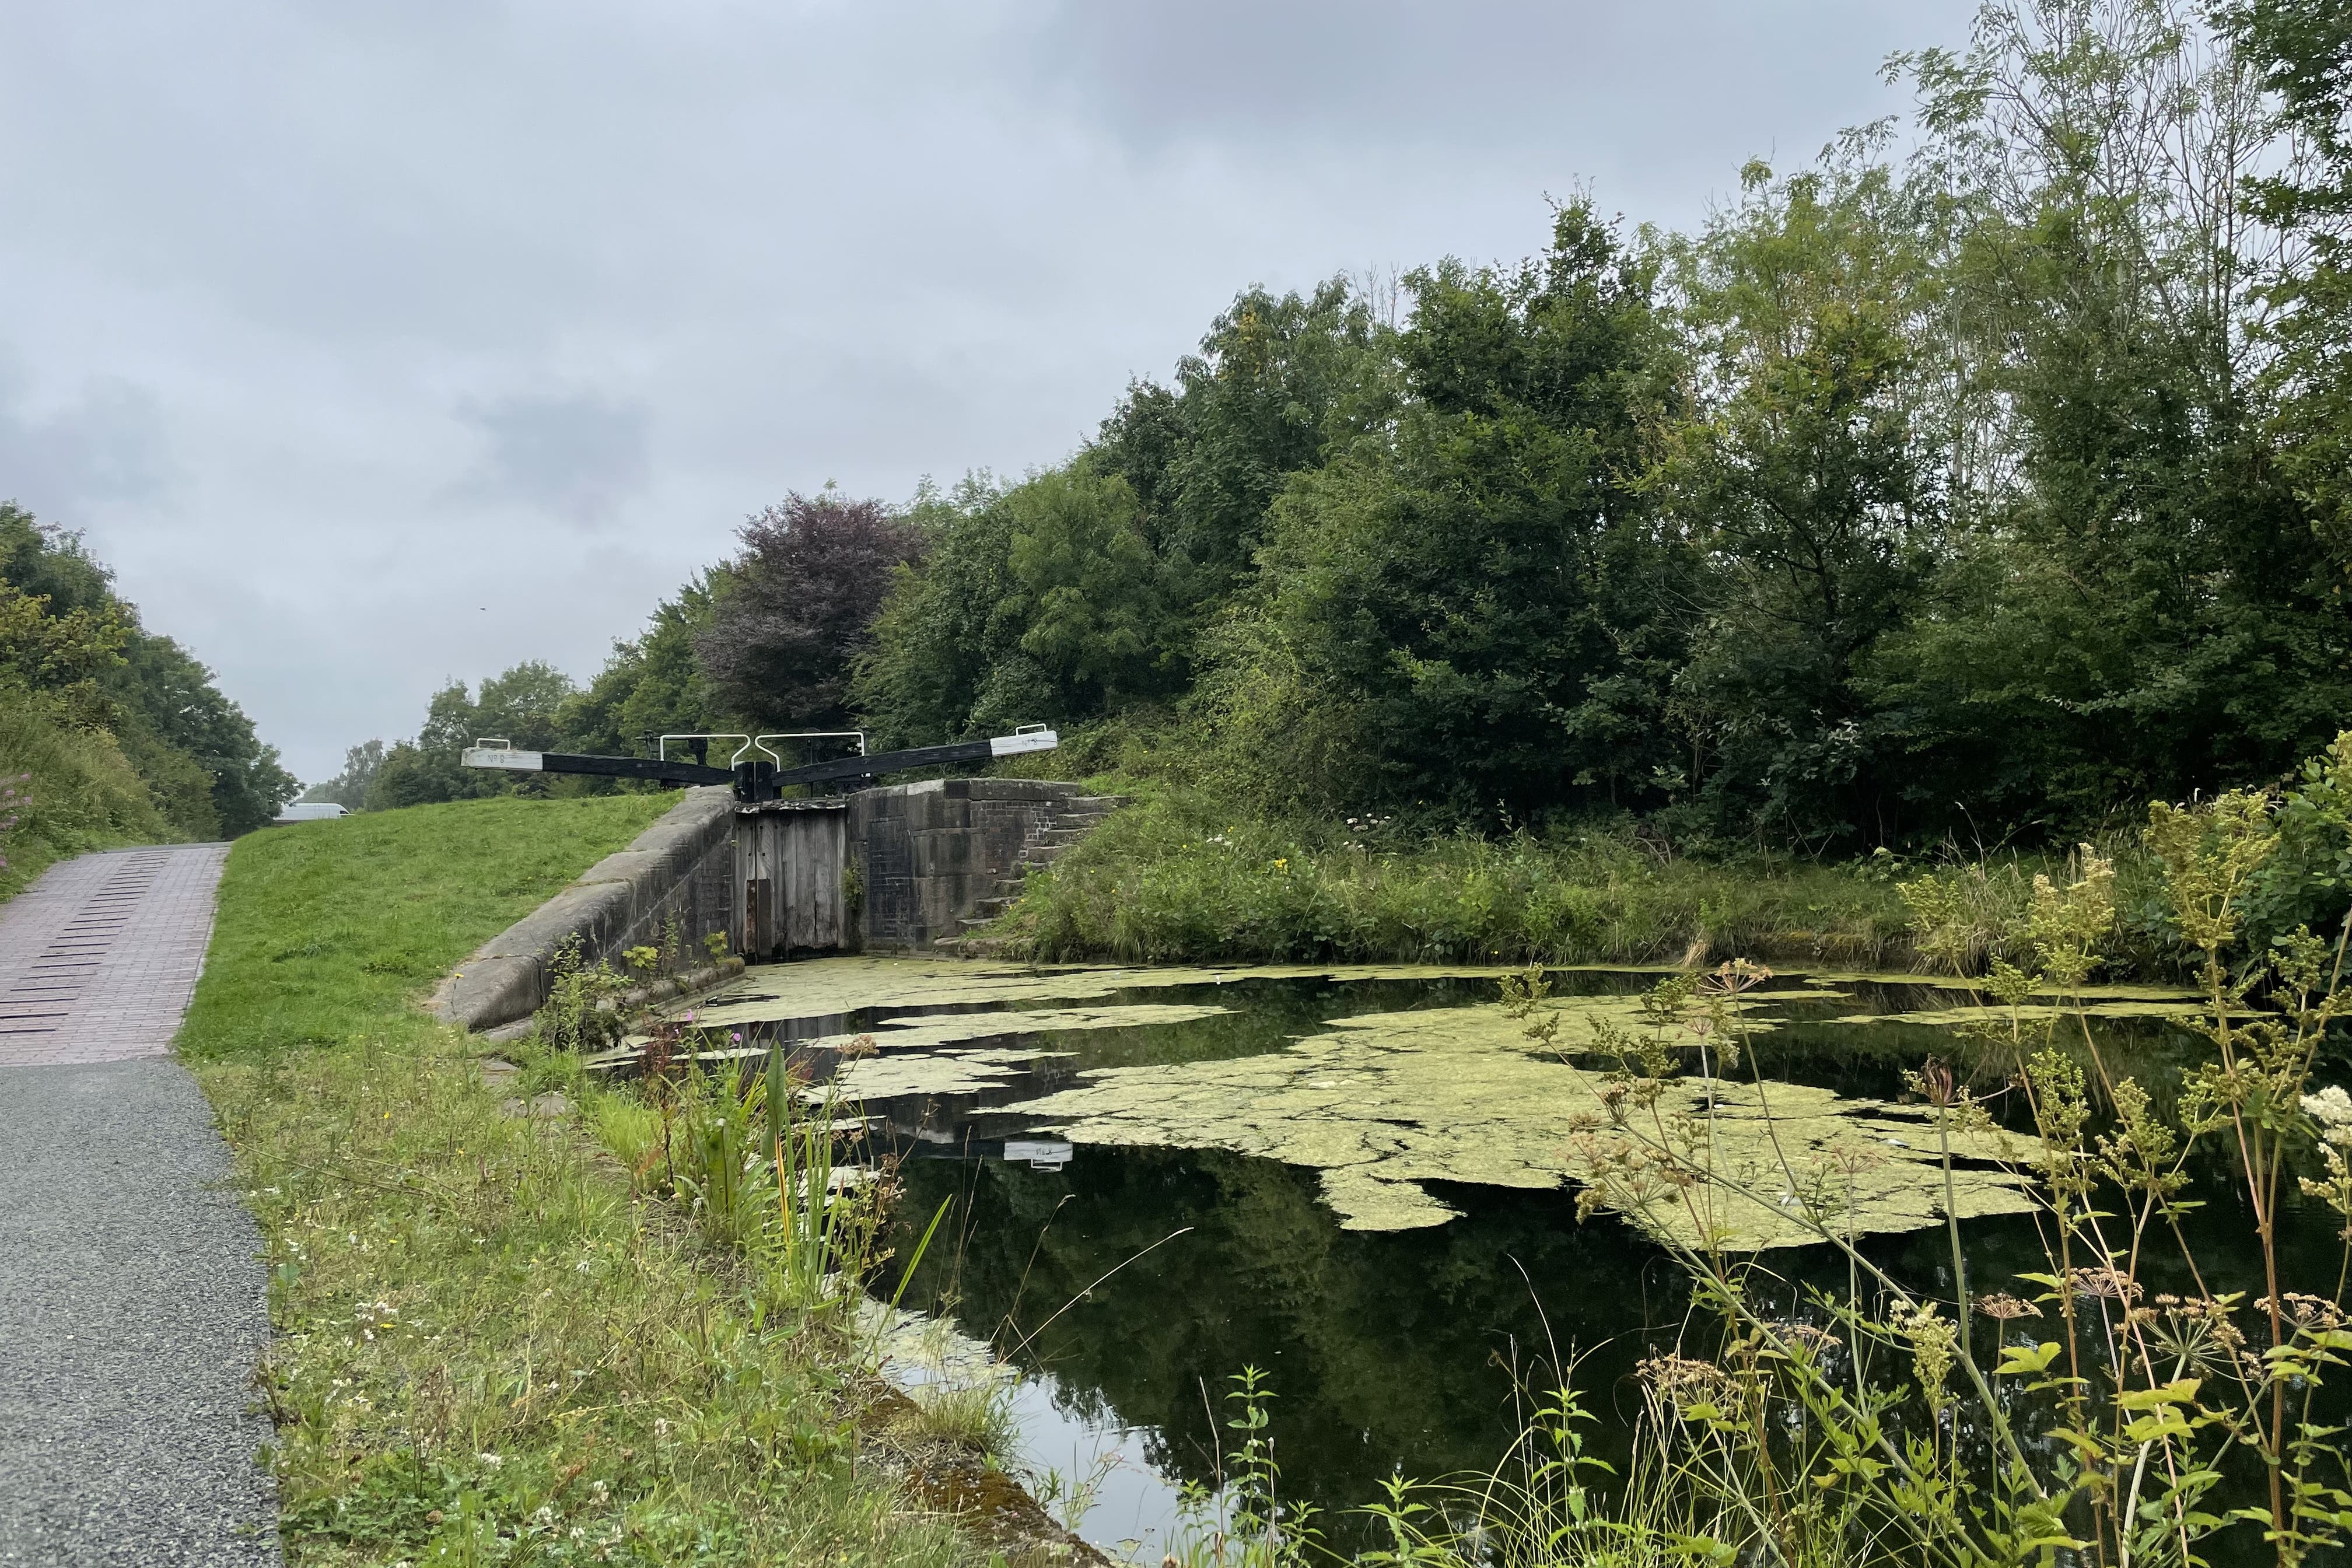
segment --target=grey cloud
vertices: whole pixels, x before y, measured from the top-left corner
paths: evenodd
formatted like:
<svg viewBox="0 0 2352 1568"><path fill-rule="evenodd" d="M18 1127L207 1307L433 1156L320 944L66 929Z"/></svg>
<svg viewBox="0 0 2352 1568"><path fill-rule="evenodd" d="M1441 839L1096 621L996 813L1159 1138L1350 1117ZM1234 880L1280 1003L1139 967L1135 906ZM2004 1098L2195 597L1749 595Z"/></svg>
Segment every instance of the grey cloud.
<svg viewBox="0 0 2352 1568"><path fill-rule="evenodd" d="M22 380L0 366L0 499L14 499L49 520L79 527L92 507L110 502L150 500L163 492L173 472L161 404L151 390L110 377L91 380L76 399L47 410L34 406Z"/></svg>
<svg viewBox="0 0 2352 1568"><path fill-rule="evenodd" d="M1016 36L1005 63L1147 149L1180 142L1265 146L1265 141L1321 142L1327 150L1460 147L1507 162L1572 148L1592 166L1691 153L1730 164L1787 123L1771 110L1814 89L1850 102L1888 50L1948 36L1974 7L1942 0L1894 8L1878 0L1797 0L1769 6L1748 0L1692 0L1677 5L1511 0L1435 6L1420 0L1152 0L1113 5L1066 0Z"/></svg>
<svg viewBox="0 0 2352 1568"><path fill-rule="evenodd" d="M1241 287L1303 288L1339 271L1526 255L1545 241L1545 198L1588 180L1606 210L1688 226L1754 153L1805 157L1837 129L1899 106L1873 68L1888 48L1966 40L1969 0L669 0L85 1L13 6L0 70L0 331L26 374L0 388L0 493L90 530L152 626L184 637L306 776L331 773L352 741L410 732L439 677L548 656L582 677L689 572L725 554L745 512L833 476L856 493L904 497L920 477L1055 462L1093 429L1133 374L1161 375Z"/></svg>
<svg viewBox="0 0 2352 1568"><path fill-rule="evenodd" d="M583 527L594 528L611 522L620 503L646 489L650 477L649 413L641 406L615 403L592 393L566 396L513 397L491 405L462 406L458 417L480 432L488 443L482 468L458 489L460 495L516 501L553 510Z"/></svg>

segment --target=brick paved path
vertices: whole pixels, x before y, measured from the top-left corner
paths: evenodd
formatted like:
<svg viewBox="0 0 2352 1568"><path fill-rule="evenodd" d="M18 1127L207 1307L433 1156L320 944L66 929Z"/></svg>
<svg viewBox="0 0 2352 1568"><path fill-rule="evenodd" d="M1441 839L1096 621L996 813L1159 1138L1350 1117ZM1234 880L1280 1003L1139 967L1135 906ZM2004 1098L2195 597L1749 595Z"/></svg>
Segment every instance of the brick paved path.
<svg viewBox="0 0 2352 1568"><path fill-rule="evenodd" d="M223 845L163 847L92 855L53 867L31 888L0 909L0 1066L100 1062L164 1055L194 987L211 930L214 894L228 847Z"/></svg>
<svg viewBox="0 0 2352 1568"><path fill-rule="evenodd" d="M230 1160L200 1089L169 1048L203 963L225 845L123 850L60 864L0 910L0 1566L51 1568L265 1568L278 1562L275 1500L253 1458L272 1429L254 1407L253 1371L268 1339L267 1281L253 1219L226 1187Z"/></svg>

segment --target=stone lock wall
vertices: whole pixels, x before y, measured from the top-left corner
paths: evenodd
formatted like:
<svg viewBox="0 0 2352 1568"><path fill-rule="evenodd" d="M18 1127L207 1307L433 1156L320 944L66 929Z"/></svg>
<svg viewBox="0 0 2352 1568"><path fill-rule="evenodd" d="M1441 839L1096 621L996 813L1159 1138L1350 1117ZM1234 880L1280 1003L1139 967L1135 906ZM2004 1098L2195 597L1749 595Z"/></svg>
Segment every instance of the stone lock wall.
<svg viewBox="0 0 2352 1568"><path fill-rule="evenodd" d="M734 800L725 785L688 790L685 799L622 850L604 858L540 908L474 952L435 992L427 1005L438 1016L477 1029L492 1027L534 1013L548 996L550 968L565 940L577 936L584 963L614 962L629 947L659 944L666 926L676 917L685 953L697 956L703 937L712 931L730 931L735 924Z"/></svg>
<svg viewBox="0 0 2352 1568"><path fill-rule="evenodd" d="M739 805L724 785L696 789L625 849L606 858L538 910L479 949L437 988L428 1005L438 1016L482 1030L525 1017L545 1002L552 963L566 941L577 937L584 963L613 962L633 945L656 945L673 917L689 955L710 931L727 931L731 952L756 961L797 952L852 950L929 951L939 939L959 937L966 919L1002 887L1058 827L1084 791L1076 784L958 777L862 791L846 798Z"/></svg>
<svg viewBox="0 0 2352 1568"><path fill-rule="evenodd" d="M1024 848L1057 822L1063 809L1084 792L1068 783L982 778L952 778L866 790L852 796L848 849L856 865L864 905L862 925L865 944L875 949L927 950L937 939L960 935L962 919L1014 871Z"/></svg>

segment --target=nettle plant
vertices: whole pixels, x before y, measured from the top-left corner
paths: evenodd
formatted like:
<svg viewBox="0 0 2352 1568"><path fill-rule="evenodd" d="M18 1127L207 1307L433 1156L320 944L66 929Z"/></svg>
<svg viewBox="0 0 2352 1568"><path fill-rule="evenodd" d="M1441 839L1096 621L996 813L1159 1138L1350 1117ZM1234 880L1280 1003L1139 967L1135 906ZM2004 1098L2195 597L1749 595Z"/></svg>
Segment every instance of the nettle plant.
<svg viewBox="0 0 2352 1568"><path fill-rule="evenodd" d="M1935 1126L1944 1186L1948 1272L1932 1291L1899 1276L1863 1246L1848 1203L1867 1144L1768 1137L1769 1155L1725 1158L1710 1085L1746 1068L1761 1095L1741 998L1770 973L1745 961L1662 983L1631 1027L1601 1022L1570 1066L1596 1076L1601 1106L1572 1131L1593 1180L1582 1201L1632 1214L1673 1207L1684 1225L1655 1226L1688 1273L1712 1346L1650 1359L1637 1467L1607 1510L1581 1492L1573 1520L1490 1489L1471 1527L1417 1533L1399 1557L1555 1561L1591 1555L1714 1558L1848 1563L2183 1564L2257 1549L2285 1564L2352 1542L2341 1367L2352 1345L2345 1294L2352 1237L2352 1095L2314 1078L2347 1012L2347 920L2327 938L2298 926L2253 947L2243 912L2280 840L2277 801L2238 791L2187 807L2155 806L2146 834L2172 923L2200 974L2201 1052L2161 1083L2140 1081L2095 1032L2088 986L2116 926L2113 866L2086 848L1988 934L1979 905L1956 908L1934 881L1906 885L1922 952L1991 955L1962 1043L1971 1075L1930 1059L1906 1079ZM1954 1194L1956 1162L1999 1166L2030 1200L2046 1265L2001 1280L1975 1278ZM1719 1216L1730 1202L1791 1210L1843 1266L1843 1289L1796 1285L1735 1247ZM2194 1211L2224 1198L2249 1215L2256 1264L2200 1254ZM1540 971L1507 982L1505 1001L1538 1045L1559 1044ZM2293 1198L2334 1213L2336 1247L2284 1247L2281 1214ZM2001 1122L1963 1079L2006 1080L2012 1113ZM2322 759L2337 792L2352 785L2352 745Z"/></svg>

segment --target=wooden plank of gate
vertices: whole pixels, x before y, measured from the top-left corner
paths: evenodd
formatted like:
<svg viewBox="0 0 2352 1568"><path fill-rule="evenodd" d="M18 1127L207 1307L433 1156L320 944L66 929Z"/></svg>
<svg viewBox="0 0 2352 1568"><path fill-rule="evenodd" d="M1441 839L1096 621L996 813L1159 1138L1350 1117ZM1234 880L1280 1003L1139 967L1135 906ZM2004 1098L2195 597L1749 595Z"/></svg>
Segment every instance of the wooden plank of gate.
<svg viewBox="0 0 2352 1568"><path fill-rule="evenodd" d="M745 880L744 931L747 955L754 959L766 959L772 955L775 943L772 919L773 906L769 878L751 878Z"/></svg>

